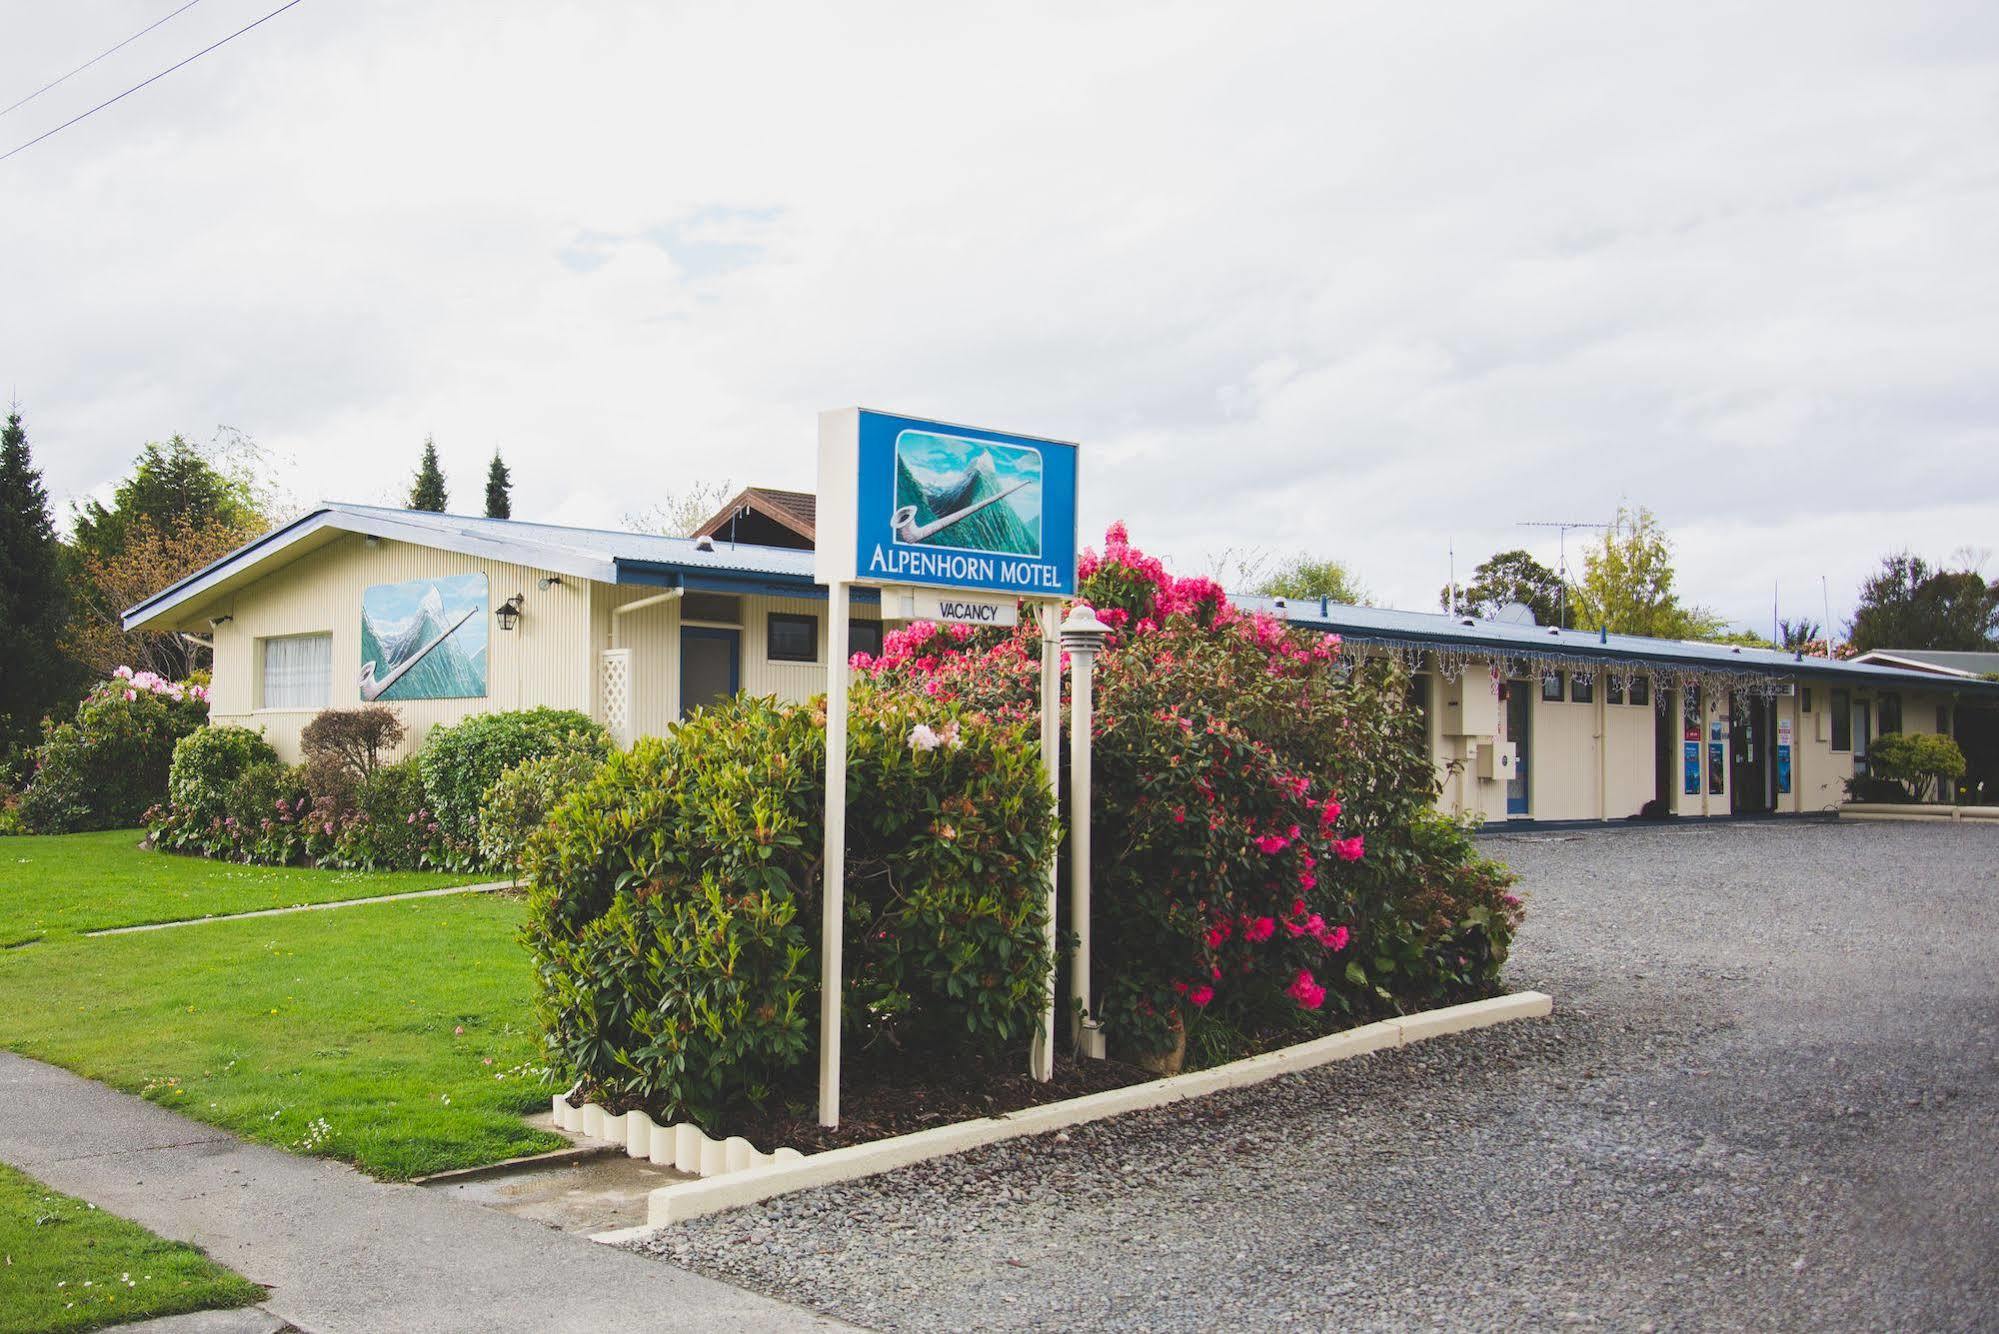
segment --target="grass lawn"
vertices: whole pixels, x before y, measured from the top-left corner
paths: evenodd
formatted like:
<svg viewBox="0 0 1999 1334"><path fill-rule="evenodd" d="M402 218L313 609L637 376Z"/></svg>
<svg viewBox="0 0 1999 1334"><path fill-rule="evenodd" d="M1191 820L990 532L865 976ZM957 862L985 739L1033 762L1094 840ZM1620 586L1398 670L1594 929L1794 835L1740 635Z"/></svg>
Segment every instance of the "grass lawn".
<svg viewBox="0 0 1999 1334"><path fill-rule="evenodd" d="M429 872L368 873L248 866L144 850L139 830L81 834L0 837L0 948L93 929L144 924L473 883L491 877Z"/></svg>
<svg viewBox="0 0 1999 1334"><path fill-rule="evenodd" d="M0 1045L151 1099L186 1115L288 1150L347 1159L379 1178L400 1179L556 1147L566 1141L527 1127L520 1115L549 1105L530 1011L531 967L515 936L524 907L515 899L478 895L435 898L109 937L52 937L35 946L0 953ZM374 891L383 877L348 891ZM211 868L189 862L197 877Z"/></svg>
<svg viewBox="0 0 1999 1334"><path fill-rule="evenodd" d="M256 1302L264 1296L264 1289L217 1265L191 1247L161 1239L141 1227L52 1190L6 1166L0 1167L0 1322L0 1334L94 1330L110 1324Z"/></svg>

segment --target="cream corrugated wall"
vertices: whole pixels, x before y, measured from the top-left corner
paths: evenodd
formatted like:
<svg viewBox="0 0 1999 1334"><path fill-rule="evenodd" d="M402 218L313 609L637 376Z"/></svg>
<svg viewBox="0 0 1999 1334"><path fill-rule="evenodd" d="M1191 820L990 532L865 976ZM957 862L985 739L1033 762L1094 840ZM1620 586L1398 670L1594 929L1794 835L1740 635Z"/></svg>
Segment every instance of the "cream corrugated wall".
<svg viewBox="0 0 1999 1334"><path fill-rule="evenodd" d="M299 759L298 733L318 710L262 710L257 707L258 639L283 635L330 632L332 639L332 686L329 707L359 706L361 595L371 585L484 572L493 609L518 592L524 596L523 617L514 632L500 632L496 620L489 625L488 694L484 698L387 702L397 709L409 733L405 748L414 748L434 725L453 722L473 713L545 704L595 713L595 655L590 651L591 585L570 575L546 591L537 587L545 571L405 543L348 535L201 609L199 619L234 617L216 630L212 720L259 728L288 763Z"/></svg>
<svg viewBox="0 0 1999 1334"><path fill-rule="evenodd" d="M828 604L824 600L750 596L739 597L739 687L749 694L800 702L824 692ZM684 621L684 604L677 598L614 617L611 609L658 596L663 590L647 586L600 586L600 606L593 620L593 643L602 648L617 647L631 649L634 680L633 728L636 735L660 735L678 718L680 713L679 637ZM808 615L817 622L816 661L811 664L771 661L768 654L768 617L773 613ZM859 608L854 619L873 619L873 608ZM704 625L729 624L703 621Z"/></svg>

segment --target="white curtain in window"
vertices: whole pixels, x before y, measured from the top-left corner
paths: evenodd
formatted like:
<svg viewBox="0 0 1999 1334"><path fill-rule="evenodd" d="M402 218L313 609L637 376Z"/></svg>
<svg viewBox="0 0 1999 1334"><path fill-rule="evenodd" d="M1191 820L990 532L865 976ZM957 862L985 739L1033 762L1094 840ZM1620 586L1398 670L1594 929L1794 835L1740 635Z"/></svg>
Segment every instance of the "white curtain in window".
<svg viewBox="0 0 1999 1334"><path fill-rule="evenodd" d="M330 703L331 671L331 634L314 634L271 638L264 641L262 695L262 707L275 709L324 708Z"/></svg>

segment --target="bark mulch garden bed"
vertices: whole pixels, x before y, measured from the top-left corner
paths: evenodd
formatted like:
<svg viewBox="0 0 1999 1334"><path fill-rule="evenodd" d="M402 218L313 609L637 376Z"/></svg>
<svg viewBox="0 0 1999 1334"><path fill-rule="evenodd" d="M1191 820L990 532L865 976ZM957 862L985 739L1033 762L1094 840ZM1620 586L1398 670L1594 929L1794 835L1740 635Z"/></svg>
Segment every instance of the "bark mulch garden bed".
<svg viewBox="0 0 1999 1334"><path fill-rule="evenodd" d="M884 1068L858 1063L843 1074L839 1127L831 1129L819 1126L813 1102L779 1104L743 1117L728 1128L767 1152L785 1146L807 1153L870 1142L958 1122L1010 1112L1157 1079L1157 1073L1113 1060L1076 1060L1064 1057L1057 1060L1054 1078L1045 1083L1034 1080L1023 1069L964 1067L955 1070Z"/></svg>

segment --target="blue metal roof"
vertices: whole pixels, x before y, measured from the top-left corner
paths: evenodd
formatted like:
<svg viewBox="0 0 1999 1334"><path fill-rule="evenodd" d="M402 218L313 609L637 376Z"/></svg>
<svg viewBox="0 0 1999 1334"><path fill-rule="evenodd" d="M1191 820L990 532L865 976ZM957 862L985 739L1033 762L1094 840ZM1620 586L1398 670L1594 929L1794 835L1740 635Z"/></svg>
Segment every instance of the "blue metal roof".
<svg viewBox="0 0 1999 1334"><path fill-rule="evenodd" d="M813 551L719 543L704 551L694 539L328 502L293 522L242 547L125 612L126 630L157 621L255 578L342 533L355 533L433 546L603 582L820 599L826 590L816 582ZM1454 648L1511 657L1635 662L1669 670L1797 675L1999 696L1999 683L1957 679L1883 665L1809 657L1773 650L1503 623L1472 618L1305 600L1230 596L1240 607L1282 615L1295 625L1332 631L1352 640L1413 647ZM855 590L857 602L877 600L872 590Z"/></svg>
<svg viewBox="0 0 1999 1334"><path fill-rule="evenodd" d="M1999 696L1999 683L1957 681L1922 672L1853 661L1800 655L1789 651L1499 622L1474 617L1339 604L1320 599L1279 599L1231 595L1238 606L1282 616L1292 624L1331 631L1356 642L1453 649L1505 657L1641 663L1670 671L1756 674L1789 677L1810 676L1857 683L1892 684L1949 690L1968 685L1984 687Z"/></svg>
<svg viewBox="0 0 1999 1334"><path fill-rule="evenodd" d="M260 576L346 532L437 547L608 583L624 583L823 599L826 590L815 582L813 551L715 542L705 551L693 539L327 502L281 528L252 541L124 612L126 630L160 621Z"/></svg>

